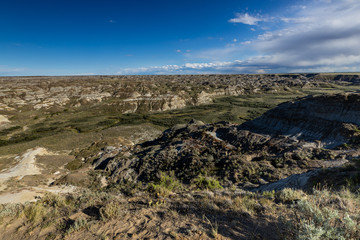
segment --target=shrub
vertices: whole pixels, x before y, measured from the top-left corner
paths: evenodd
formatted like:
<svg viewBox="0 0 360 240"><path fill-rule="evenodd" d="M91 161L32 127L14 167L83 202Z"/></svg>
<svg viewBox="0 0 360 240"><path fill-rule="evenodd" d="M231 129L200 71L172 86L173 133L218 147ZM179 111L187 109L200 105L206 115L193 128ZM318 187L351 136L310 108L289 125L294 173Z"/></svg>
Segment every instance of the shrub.
<svg viewBox="0 0 360 240"><path fill-rule="evenodd" d="M21 204L3 204L5 205L0 205L0 220L1 220L5 217L15 217L19 215L22 211L23 209L23 205Z"/></svg>
<svg viewBox="0 0 360 240"><path fill-rule="evenodd" d="M127 180L126 180L119 183L112 183L107 186L106 189L107 192L115 193L119 193L123 194L127 196L133 196L140 190L142 190L142 183L140 182L135 182Z"/></svg>
<svg viewBox="0 0 360 240"><path fill-rule="evenodd" d="M251 196L240 196L238 197L237 197L233 200L235 209L245 212L251 215L259 211L261 206L260 205L256 199Z"/></svg>
<svg viewBox="0 0 360 240"><path fill-rule="evenodd" d="M102 219L104 220L116 218L122 215L123 211L124 212L122 208L121 203L113 201L100 208L100 214Z"/></svg>
<svg viewBox="0 0 360 240"><path fill-rule="evenodd" d="M82 167L83 164L81 160L80 159L76 159L66 164L66 169L73 171L78 169Z"/></svg>
<svg viewBox="0 0 360 240"><path fill-rule="evenodd" d="M46 193L42 198L41 196L41 201L44 205L55 208L62 207L67 205L66 199L62 196L58 194Z"/></svg>
<svg viewBox="0 0 360 240"><path fill-rule="evenodd" d="M166 197L167 196L172 192L177 190L181 190L182 189L182 185L178 180L173 177L167 175L163 173L162 172L159 181L155 183L152 183L148 184L148 191L152 193L156 194L156 196Z"/></svg>
<svg viewBox="0 0 360 240"><path fill-rule="evenodd" d="M105 202L113 201L116 198L110 193L105 192L101 191L92 191L88 189L83 189L83 190L75 195L74 194L74 199L73 199L75 207L80 208L85 208L90 206L94 206L102 204Z"/></svg>
<svg viewBox="0 0 360 240"><path fill-rule="evenodd" d="M294 238L301 240L310 239L308 240L317 239L359 239L360 235L359 236L360 227L358 222L354 221L346 212L342 217L338 211L327 207L320 208L313 203L306 200L300 200L295 207L297 211L297 217L291 222L289 231L291 231Z"/></svg>
<svg viewBox="0 0 360 240"><path fill-rule="evenodd" d="M288 188L284 188L286 189L281 190L277 192L276 191L275 198L276 200L281 202L284 203L291 203L295 201L299 200L304 196L304 192L303 192L300 190L295 190Z"/></svg>
<svg viewBox="0 0 360 240"><path fill-rule="evenodd" d="M271 191L266 191L262 192L262 197L272 199L276 198L275 197L275 191L273 190Z"/></svg>
<svg viewBox="0 0 360 240"><path fill-rule="evenodd" d="M194 184L195 184L197 188L202 189L212 190L217 189L222 189L222 187L219 182L219 181L211 177L205 177L201 175L194 179Z"/></svg>
<svg viewBox="0 0 360 240"><path fill-rule="evenodd" d="M166 196L170 195L171 191L170 191L166 188L160 185L154 184L155 183L150 183L148 186L148 190L150 193L154 193L157 197L168 197Z"/></svg>
<svg viewBox="0 0 360 240"><path fill-rule="evenodd" d="M337 194L332 193L327 190L320 191L316 190L313 195L309 195L308 199L300 199L293 207L293 217L291 220L285 221L286 229L286 234L288 239L296 239L303 240L307 239L311 240L315 239L324 240L330 239L351 240L360 239L360 222L358 210L358 207L354 208L344 208L339 206L339 202L351 202L352 200L356 202L355 199L343 199L343 197Z"/></svg>
<svg viewBox="0 0 360 240"><path fill-rule="evenodd" d="M76 219L72 225L67 229L66 234L71 234L69 233L75 232L87 226L88 224L87 220L83 218L80 218Z"/></svg>
<svg viewBox="0 0 360 240"><path fill-rule="evenodd" d="M43 220L43 219L47 212L45 207L39 202L31 204L30 204L26 206L25 207L23 211L25 216L31 223L35 223Z"/></svg>

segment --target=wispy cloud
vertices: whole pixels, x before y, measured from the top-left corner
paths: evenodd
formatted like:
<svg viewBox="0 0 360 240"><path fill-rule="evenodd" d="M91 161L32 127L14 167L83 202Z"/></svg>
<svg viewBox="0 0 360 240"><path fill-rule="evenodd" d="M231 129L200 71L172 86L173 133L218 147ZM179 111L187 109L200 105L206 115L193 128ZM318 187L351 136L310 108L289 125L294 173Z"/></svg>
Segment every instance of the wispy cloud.
<svg viewBox="0 0 360 240"><path fill-rule="evenodd" d="M18 75L24 72L26 70L23 68L19 68L11 67L4 65L0 65L0 76L7 76Z"/></svg>
<svg viewBox="0 0 360 240"><path fill-rule="evenodd" d="M85 73L81 73L71 74L66 74L69 75L84 76L97 75L95 73L91 73L90 71L90 73L86 72Z"/></svg>
<svg viewBox="0 0 360 240"><path fill-rule="evenodd" d="M263 32L251 40L232 42L224 47L188 53L184 53L188 59L206 59L212 63L189 63L181 65L175 65L124 70L119 73L131 72L135 74L152 74L203 73L227 73L306 72L360 71L360 20L358 16L360 11L360 1L356 0L313 0L306 5L294 8L296 12L292 11L291 16L271 16L271 21L281 22L281 27ZM265 18L258 16L252 16L248 14L240 14L235 18L228 21L253 25L257 25L261 28L261 23ZM245 51L249 57L242 57Z"/></svg>
<svg viewBox="0 0 360 240"><path fill-rule="evenodd" d="M237 13L235 18L230 19L229 22L234 23L241 23L249 25L256 25L261 21L265 21L266 19L259 16L252 16L247 13L243 14Z"/></svg>
<svg viewBox="0 0 360 240"><path fill-rule="evenodd" d="M129 68L121 69L117 74L127 75L140 74L153 74L157 75L166 74L203 74L226 73L263 73L271 71L272 70L265 66L261 67L255 65L250 61L246 61L234 60L236 61L222 62L200 63L188 63L181 65L172 65L156 66L136 68Z"/></svg>

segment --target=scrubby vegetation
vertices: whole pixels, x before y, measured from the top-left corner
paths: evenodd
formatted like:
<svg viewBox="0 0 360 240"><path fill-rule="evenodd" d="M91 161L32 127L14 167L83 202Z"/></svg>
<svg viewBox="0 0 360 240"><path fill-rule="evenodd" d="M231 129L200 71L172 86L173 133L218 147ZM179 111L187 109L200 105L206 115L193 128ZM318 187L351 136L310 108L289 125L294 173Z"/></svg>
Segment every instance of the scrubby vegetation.
<svg viewBox="0 0 360 240"><path fill-rule="evenodd" d="M345 189L339 192L331 192L326 189L321 190L316 190L311 194L303 196L297 203L292 206L289 216L286 217L289 219L285 221L287 239L350 239L359 239L360 235L359 200L360 201L359 195L351 192Z"/></svg>
<svg viewBox="0 0 360 240"><path fill-rule="evenodd" d="M358 194L345 189L340 191L320 190L315 189L310 192L304 192L299 190L285 189L279 192L254 193L241 190L229 189L200 190L185 188L169 187L174 185L169 177L164 177L162 182L157 185L149 184L149 187L160 186L165 189L168 187L172 189L172 195L166 194L156 194L140 191L132 197L101 191L96 192L85 190L77 193L64 195L47 194L36 202L24 204L10 205L1 205L0 212L0 221L8 226L17 226L17 233L37 239L61 238L68 239L85 236L89 239L113 238L115 233L120 234L115 236L129 237L130 232L139 234L132 235L133 238L140 238L145 236L143 232L152 231L148 236L164 239L168 236L177 239L192 239L197 236L203 239L261 239L360 239L360 220L359 216L360 198ZM142 225L140 220L148 217L152 219L153 224L159 224L157 228L152 230L150 225ZM115 232L110 232L106 230L111 222L116 223ZM12 228L5 228L0 228L10 234ZM161 218L156 217L160 214Z"/></svg>
<svg viewBox="0 0 360 240"><path fill-rule="evenodd" d="M360 199L359 195L360 179L358 153L360 132L357 123L326 120L322 110L315 111L321 115L306 119L313 112L314 100L320 99L320 108L329 101L337 112L345 103L347 111L351 111L358 98L356 94L341 94L334 97L302 98L310 94L316 95L358 90L359 76L341 76L341 82L336 75L236 75L138 77L97 76L89 81L80 77L72 82L66 77L53 80L46 77L42 79L51 93L45 92L41 100L32 101L34 93L22 93L22 88L12 87L14 95L11 99L4 97L0 99L0 104L6 103L6 109L0 111L10 121L0 129L0 167L8 169L26 157L20 154L31 148L42 146L48 149L44 156L36 156L36 165L42 172L38 175L9 178L6 191L51 183L54 188L66 185L76 186L76 191L67 193L45 193L40 191L34 202L0 205L0 238L13 239L256 239L322 240L339 239L360 239ZM281 187L263 191L259 188L288 177L305 174L310 170L306 184L301 184L302 178L288 184L293 187ZM299 127L306 128L306 133L298 136L283 131ZM343 143L333 148L323 143L327 138ZM304 112L305 107L299 99L310 102L311 111ZM40 85L23 85L35 91L46 88ZM260 123L267 128L274 123L270 133L255 126ZM240 124L258 117L265 113L266 117L240 126ZM313 132L321 135L319 140L311 139ZM20 105L25 98L31 102L27 105ZM0 79L7 87L9 79ZM280 103L289 102L281 108L276 108ZM7 162L17 156L15 163ZM321 167L327 168L321 171L313 169Z"/></svg>

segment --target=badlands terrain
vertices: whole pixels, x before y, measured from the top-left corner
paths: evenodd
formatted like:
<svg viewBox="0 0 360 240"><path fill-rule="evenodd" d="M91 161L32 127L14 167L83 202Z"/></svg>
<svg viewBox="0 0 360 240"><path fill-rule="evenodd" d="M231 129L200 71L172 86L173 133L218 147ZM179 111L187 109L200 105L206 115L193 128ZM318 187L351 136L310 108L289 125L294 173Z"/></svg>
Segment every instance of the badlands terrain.
<svg viewBox="0 0 360 240"><path fill-rule="evenodd" d="M58 77L0 77L0 239L282 239L360 239L359 197L360 177L360 76L356 74L267 74L261 75L190 75L168 76L80 76Z"/></svg>

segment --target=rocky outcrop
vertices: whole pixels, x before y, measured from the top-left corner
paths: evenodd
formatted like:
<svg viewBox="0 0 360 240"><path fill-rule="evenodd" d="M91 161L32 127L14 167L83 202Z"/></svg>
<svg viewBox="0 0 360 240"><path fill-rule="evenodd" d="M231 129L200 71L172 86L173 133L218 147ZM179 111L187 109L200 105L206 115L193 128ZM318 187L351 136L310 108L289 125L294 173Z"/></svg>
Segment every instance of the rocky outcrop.
<svg viewBox="0 0 360 240"><path fill-rule="evenodd" d="M359 125L358 118L360 111L360 94L356 93L310 97L283 104L265 114L259 118L241 125L236 125L225 122L221 122L214 124L206 124L196 121L192 121L186 125L179 125L167 130L157 139L136 146L131 151L118 154L105 168L110 172L111 180L116 181L128 180L135 181L149 181L157 179L163 172L174 174L177 178L189 183L199 175L213 176L219 178L223 184L236 184L245 188L250 188L276 181L297 174L324 167L332 167L334 162L346 161L346 157L353 158L358 152L350 150L333 149L335 145L351 143L353 148L357 148L360 142L352 141L359 136ZM294 176L277 185L281 186L302 183L304 175L298 175L300 178ZM321 148L326 145L328 149Z"/></svg>
<svg viewBox="0 0 360 240"><path fill-rule="evenodd" d="M316 169L303 173L299 174L295 174L288 177L275 182L263 185L262 186L251 189L251 191L256 192L273 191L277 191L282 190L286 188L297 189L303 189L301 190L307 189L311 190L314 185L314 179L318 177L322 174L323 170L324 169ZM335 161L327 161L324 167L333 169L333 168L342 166L349 162L346 160L339 160Z"/></svg>
<svg viewBox="0 0 360 240"><path fill-rule="evenodd" d="M272 191L277 191L282 190L286 188L297 189L305 189L309 185L309 181L312 177L317 176L318 176L320 170L315 170L304 173L291 175L291 176L284 179L282 179L276 182L263 185L254 189L251 190L257 192Z"/></svg>

